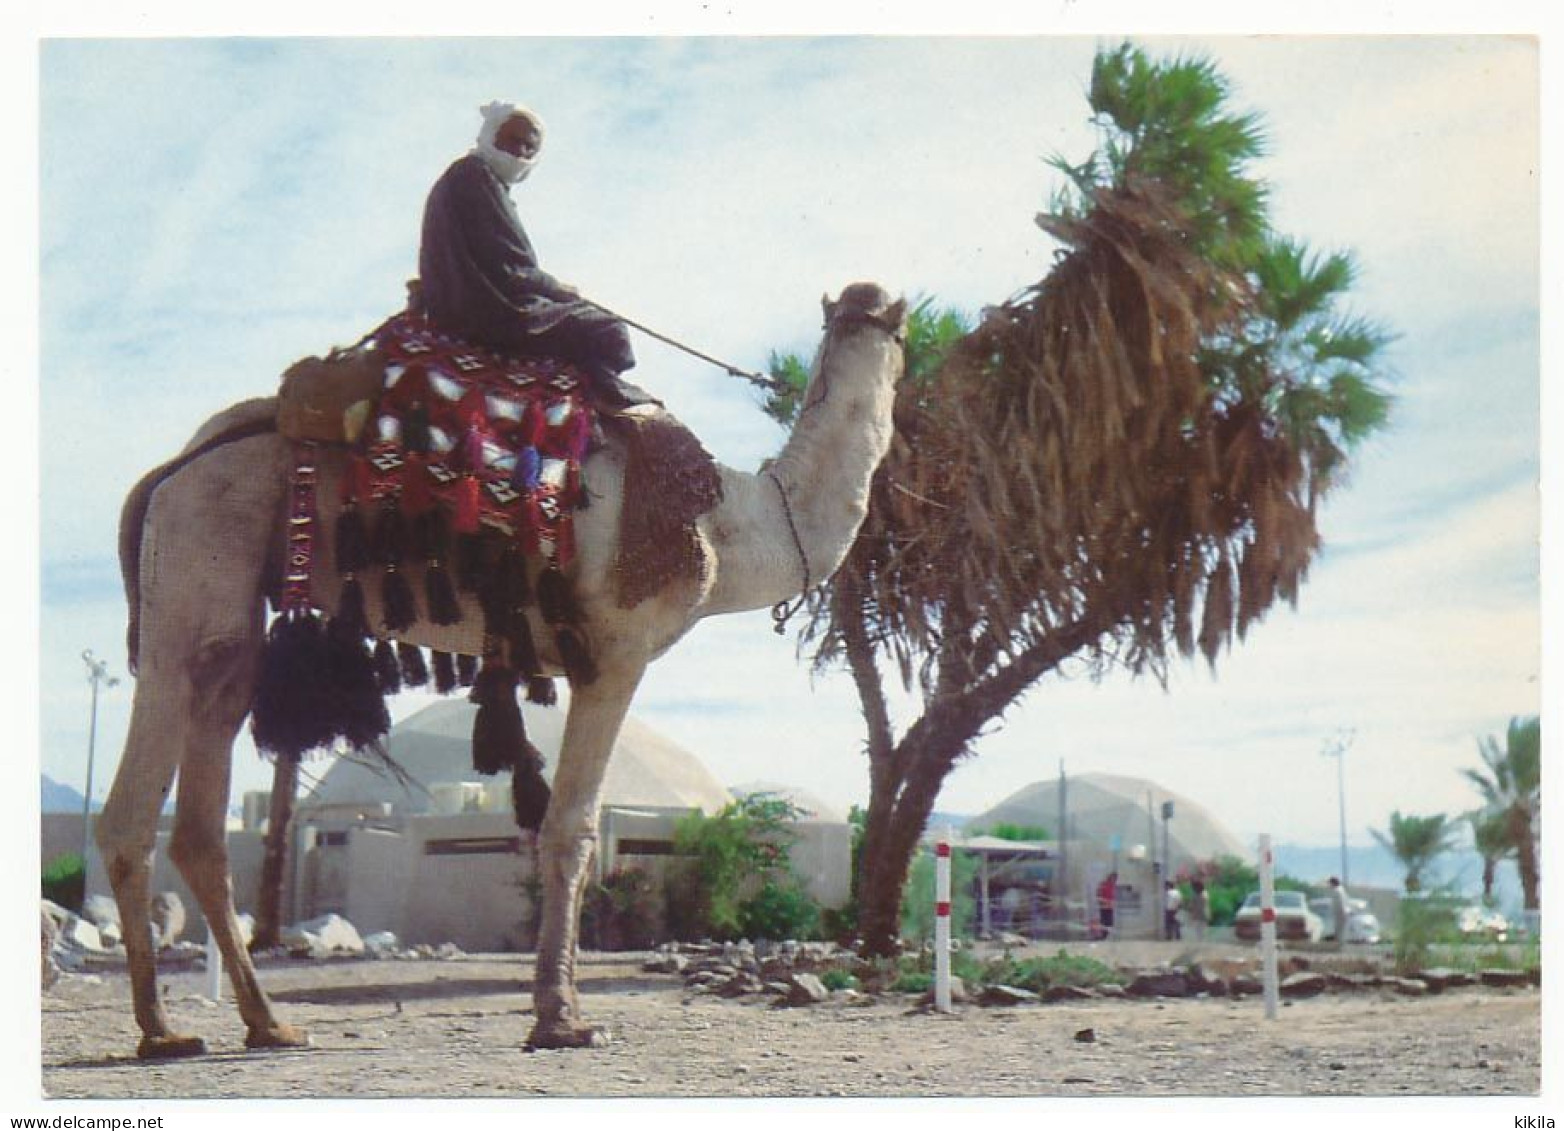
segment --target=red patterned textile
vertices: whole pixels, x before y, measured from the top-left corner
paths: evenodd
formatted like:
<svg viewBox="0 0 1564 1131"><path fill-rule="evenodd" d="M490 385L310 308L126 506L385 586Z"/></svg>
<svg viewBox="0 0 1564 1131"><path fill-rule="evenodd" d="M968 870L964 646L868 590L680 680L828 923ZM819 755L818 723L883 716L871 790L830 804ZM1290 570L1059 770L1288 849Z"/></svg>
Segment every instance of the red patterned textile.
<svg viewBox="0 0 1564 1131"><path fill-rule="evenodd" d="M385 389L369 421L344 492L344 499L382 503L393 498L410 518L438 505L447 512L454 533L473 533L486 526L512 535L525 553L565 566L575 555L572 512L582 500L580 468L592 430L594 416L584 396L585 380L577 369L552 359L516 359L478 348L435 331L419 315L404 313L387 322L375 336L386 365Z"/></svg>

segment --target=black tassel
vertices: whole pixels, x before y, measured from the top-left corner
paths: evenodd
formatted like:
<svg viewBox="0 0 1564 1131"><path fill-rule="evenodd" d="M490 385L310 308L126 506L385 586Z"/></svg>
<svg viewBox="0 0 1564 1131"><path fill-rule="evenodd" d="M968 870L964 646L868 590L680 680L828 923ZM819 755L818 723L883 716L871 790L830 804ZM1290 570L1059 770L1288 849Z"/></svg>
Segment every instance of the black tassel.
<svg viewBox="0 0 1564 1131"><path fill-rule="evenodd" d="M538 577L537 588L538 603L544 618L550 625L579 624L584 619L568 581L556 565L551 565Z"/></svg>
<svg viewBox="0 0 1564 1131"><path fill-rule="evenodd" d="M393 566L388 566L385 572L382 591L385 627L392 632L404 631L413 625L417 616L415 600L410 584L404 574Z"/></svg>
<svg viewBox="0 0 1564 1131"><path fill-rule="evenodd" d="M479 705L474 720L472 743L473 768L480 774L491 775L516 765L527 742L524 723L516 698L516 675L512 670L499 664L485 663L476 678L468 700Z"/></svg>
<svg viewBox="0 0 1564 1131"><path fill-rule="evenodd" d="M551 796L549 785L542 772L544 763L543 755L527 741L524 754L513 769L512 784L513 809L518 826L524 830L535 831L541 828Z"/></svg>
<svg viewBox="0 0 1564 1131"><path fill-rule="evenodd" d="M514 614L533 601L528 576L525 556L512 540L507 542L501 554L496 571L503 579L506 598Z"/></svg>
<svg viewBox="0 0 1564 1131"><path fill-rule="evenodd" d="M264 754L296 760L309 750L329 745L335 736L329 690L329 652L322 621L315 615L280 614L272 623L263 649L252 708L252 732L257 748Z"/></svg>
<svg viewBox="0 0 1564 1131"><path fill-rule="evenodd" d="M337 517L335 528L335 559L338 572L345 574L361 571L369 564L367 533L362 513L356 502L349 501L344 504Z"/></svg>
<svg viewBox="0 0 1564 1131"><path fill-rule="evenodd" d="M396 645L397 656L404 686L408 688L418 688L428 684L430 677L420 648L405 641L398 641Z"/></svg>
<svg viewBox="0 0 1564 1131"><path fill-rule="evenodd" d="M528 701L543 706L554 706L557 702L557 693L554 680L549 677L535 674L527 679L526 697Z"/></svg>
<svg viewBox="0 0 1564 1131"><path fill-rule="evenodd" d="M511 666L520 673L527 676L538 675L543 669L537 654L529 620L524 612L517 612L512 621L507 639L509 647L509 658Z"/></svg>
<svg viewBox="0 0 1564 1131"><path fill-rule="evenodd" d="M570 628L560 628L554 636L567 674L573 685L586 685L595 681L598 675L595 663L580 636Z"/></svg>
<svg viewBox="0 0 1564 1131"><path fill-rule="evenodd" d="M337 613L333 620L340 625L343 632L354 637L363 637L371 634L366 612L365 599L360 582L354 576L346 576L344 580Z"/></svg>
<svg viewBox="0 0 1564 1131"><path fill-rule="evenodd" d="M442 695L448 695L457 688L457 677L452 656L449 652L434 650L432 654L432 664L436 691Z"/></svg>
<svg viewBox="0 0 1564 1131"><path fill-rule="evenodd" d="M462 614L449 574L441 560L434 558L429 561L425 574L426 602L430 621L437 625L452 625L460 622Z"/></svg>
<svg viewBox="0 0 1564 1131"><path fill-rule="evenodd" d="M446 560L449 550L449 539L448 524L443 510L438 506L432 506L412 519L412 551L418 557L425 560Z"/></svg>
<svg viewBox="0 0 1564 1131"><path fill-rule="evenodd" d="M394 695L401 691L403 683L402 673L398 660L396 650L390 642L381 638L375 645L373 656L379 685L384 695Z"/></svg>
<svg viewBox="0 0 1564 1131"><path fill-rule="evenodd" d="M351 635L335 624L327 625L326 635L329 658L329 679L327 691L335 706L333 726L337 736L356 749L366 747L383 737L389 730L390 722L371 652L361 637Z"/></svg>
<svg viewBox="0 0 1564 1131"><path fill-rule="evenodd" d="M474 685L478 668L478 662L477 657L467 654L457 654L456 659L456 665L457 681L460 686L469 687Z"/></svg>
<svg viewBox="0 0 1564 1131"><path fill-rule="evenodd" d="M454 569L457 586L464 591L476 591L481 583L484 539L480 533L464 532L455 536Z"/></svg>
<svg viewBox="0 0 1564 1131"><path fill-rule="evenodd" d="M405 518L395 497L387 496L379 507L374 531L373 546L374 560L387 566L400 564L406 559L408 538Z"/></svg>

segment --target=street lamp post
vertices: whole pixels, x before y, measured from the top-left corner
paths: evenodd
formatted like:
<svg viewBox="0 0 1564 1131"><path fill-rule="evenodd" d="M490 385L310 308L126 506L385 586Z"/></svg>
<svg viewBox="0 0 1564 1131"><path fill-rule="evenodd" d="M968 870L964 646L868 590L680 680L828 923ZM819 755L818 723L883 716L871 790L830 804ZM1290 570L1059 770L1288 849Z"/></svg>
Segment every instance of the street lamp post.
<svg viewBox="0 0 1564 1131"><path fill-rule="evenodd" d="M93 777L98 699L100 685L114 688L119 682L117 678L109 676L107 662L96 660L90 649L82 652L82 658L88 669L91 688L91 702L85 797L84 796L82 857L84 872L86 867L90 842L90 817L93 788Z"/></svg>
<svg viewBox="0 0 1564 1131"><path fill-rule="evenodd" d="M1355 730L1341 730L1332 738L1327 740L1321 752L1323 756L1336 758L1338 773L1338 801L1341 868L1340 877L1343 888L1349 889L1344 772L1345 755L1355 736Z"/></svg>

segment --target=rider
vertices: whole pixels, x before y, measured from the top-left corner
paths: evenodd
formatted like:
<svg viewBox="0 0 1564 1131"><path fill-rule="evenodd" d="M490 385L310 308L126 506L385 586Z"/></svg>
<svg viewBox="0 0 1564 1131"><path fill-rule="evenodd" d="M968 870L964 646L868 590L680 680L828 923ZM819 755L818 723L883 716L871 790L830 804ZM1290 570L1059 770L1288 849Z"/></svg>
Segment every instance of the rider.
<svg viewBox="0 0 1564 1131"><path fill-rule="evenodd" d="M573 364L585 372L594 404L610 413L661 402L620 376L635 363L624 323L582 299L578 291L540 268L536 254L508 194L509 187L525 179L538 159L544 133L543 124L534 112L495 101L481 108L483 122L475 148L452 164L430 190L423 219L418 298L428 319L438 328L464 340L515 355L553 357Z"/></svg>

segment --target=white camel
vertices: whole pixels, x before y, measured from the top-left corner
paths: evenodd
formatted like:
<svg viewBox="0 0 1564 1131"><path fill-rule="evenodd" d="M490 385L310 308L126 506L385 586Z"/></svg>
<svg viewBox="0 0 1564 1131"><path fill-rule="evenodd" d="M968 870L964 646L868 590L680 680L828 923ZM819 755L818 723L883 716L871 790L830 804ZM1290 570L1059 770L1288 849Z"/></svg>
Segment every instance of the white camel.
<svg viewBox="0 0 1564 1131"><path fill-rule="evenodd" d="M274 590L282 567L292 446L271 427L276 402L265 398L236 406L202 427L181 463L148 475L128 499L120 533L139 672L125 751L97 827L97 839L121 914L142 1058L200 1055L205 1043L173 1029L157 992L148 928L150 868L159 814L178 774L177 814L168 852L199 902L227 965L249 1048L305 1046L307 1034L277 1018L239 934L224 836L233 740L251 707L264 634L264 594ZM594 503L576 517L578 555L570 575L599 677L573 689L551 799L538 837L543 899L529 1043L535 1047L578 1047L599 1043L602 1035L582 1018L573 975L583 882L596 845L600 791L611 750L646 666L705 616L770 606L829 576L841 562L865 515L871 478L891 442L894 387L903 367L901 333L906 307L872 284L855 284L826 307L826 328L797 425L781 454L755 475L720 467L723 501L697 523L703 566L628 610L618 607L614 573L621 507L654 504L648 485L624 483L624 450L610 438L583 467ZM462 622L444 627L420 622L401 638L450 653L479 654L483 622L475 601L464 594ZM321 542L333 528L330 501L347 452L328 449L320 460ZM318 595L328 608L337 587L330 544L318 547ZM534 621L541 660L556 675L564 671L540 621Z"/></svg>

